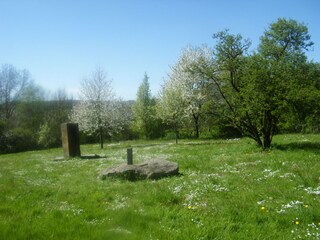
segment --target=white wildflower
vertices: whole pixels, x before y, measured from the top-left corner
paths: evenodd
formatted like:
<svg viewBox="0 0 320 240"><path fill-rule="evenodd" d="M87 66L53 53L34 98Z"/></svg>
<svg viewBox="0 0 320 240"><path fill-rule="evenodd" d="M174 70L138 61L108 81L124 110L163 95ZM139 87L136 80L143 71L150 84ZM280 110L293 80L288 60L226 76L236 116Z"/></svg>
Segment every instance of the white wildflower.
<svg viewBox="0 0 320 240"><path fill-rule="evenodd" d="M266 201L267 200L260 200L262 201L258 201L257 204L260 205L264 204Z"/></svg>
<svg viewBox="0 0 320 240"><path fill-rule="evenodd" d="M178 185L180 186L176 186L173 190L173 193L176 194L180 193L181 189L182 191L183 186L182 185Z"/></svg>
<svg viewBox="0 0 320 240"><path fill-rule="evenodd" d="M276 212L279 213L283 213L288 209L293 208L297 208L297 206L302 205L303 205L303 202L296 200L297 201L292 201L287 204L282 205L280 209Z"/></svg>
<svg viewBox="0 0 320 240"><path fill-rule="evenodd" d="M309 194L313 194L320 195L320 186L316 188L312 188L310 187L303 189Z"/></svg>

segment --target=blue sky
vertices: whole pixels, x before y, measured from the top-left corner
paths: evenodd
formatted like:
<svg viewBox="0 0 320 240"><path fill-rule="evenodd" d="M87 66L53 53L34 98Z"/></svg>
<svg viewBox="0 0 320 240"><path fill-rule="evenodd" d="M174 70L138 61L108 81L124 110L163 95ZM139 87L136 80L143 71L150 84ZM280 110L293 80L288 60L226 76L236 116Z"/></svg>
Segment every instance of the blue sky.
<svg viewBox="0 0 320 240"><path fill-rule="evenodd" d="M212 34L227 28L233 33L241 33L243 37L252 39L252 51L259 45L259 38L272 22L276 21L280 17L291 18L304 23L308 26L314 44L314 50L308 54L310 60L320 62L320 0L245 0L241 1L191 0L62 0L0 0L0 64L11 64L20 69L28 69L36 83L53 92L60 88L64 89L76 99L80 83L83 78L93 72L97 66L103 67L112 81L115 93L124 99L134 99L145 72L149 75L152 94L157 95L161 85L180 54L182 49L188 45L196 45L206 44L213 47Z"/></svg>

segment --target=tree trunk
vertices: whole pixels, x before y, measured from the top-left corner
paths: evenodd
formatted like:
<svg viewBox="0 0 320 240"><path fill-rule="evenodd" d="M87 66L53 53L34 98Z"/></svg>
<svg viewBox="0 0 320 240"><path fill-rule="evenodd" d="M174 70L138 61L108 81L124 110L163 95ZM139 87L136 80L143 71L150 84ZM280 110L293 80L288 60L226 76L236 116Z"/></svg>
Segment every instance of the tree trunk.
<svg viewBox="0 0 320 240"><path fill-rule="evenodd" d="M100 127L99 132L100 142L100 146L102 150L104 146L103 145L103 129L104 128Z"/></svg>
<svg viewBox="0 0 320 240"><path fill-rule="evenodd" d="M259 132L256 126L255 127L252 123L250 115L246 111L246 121L242 122L242 124L244 127L245 125L244 130L249 133L247 134L246 135L256 141L258 147L263 147L263 142L261 140ZM239 128L242 133L244 131L240 128Z"/></svg>
<svg viewBox="0 0 320 240"><path fill-rule="evenodd" d="M178 144L179 132L177 130L175 135L176 139L176 144Z"/></svg>
<svg viewBox="0 0 320 240"><path fill-rule="evenodd" d="M193 113L195 131L196 137L195 135L196 139L199 139L199 116L198 116L194 114Z"/></svg>
<svg viewBox="0 0 320 240"><path fill-rule="evenodd" d="M271 145L271 137L267 135L265 135L263 139L263 149L266 150L270 149Z"/></svg>
<svg viewBox="0 0 320 240"><path fill-rule="evenodd" d="M250 133L251 134L245 135L252 139L256 142L257 146L262 148L263 146L263 142L262 142L260 137L258 135L254 135Z"/></svg>
<svg viewBox="0 0 320 240"><path fill-rule="evenodd" d="M266 111L265 110L263 121L263 127L262 131L263 135L263 149L265 150L270 149L272 140L272 138L274 130L274 123L275 121L270 110Z"/></svg>

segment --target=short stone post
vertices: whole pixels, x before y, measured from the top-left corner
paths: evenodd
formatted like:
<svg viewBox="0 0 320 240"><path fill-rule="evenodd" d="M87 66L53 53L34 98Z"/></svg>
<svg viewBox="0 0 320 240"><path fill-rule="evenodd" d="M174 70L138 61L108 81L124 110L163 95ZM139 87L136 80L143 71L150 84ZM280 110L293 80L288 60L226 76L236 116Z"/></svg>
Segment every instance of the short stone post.
<svg viewBox="0 0 320 240"><path fill-rule="evenodd" d="M62 125L61 123L62 143L65 158L74 157L79 157L81 156L80 149L79 129L77 123L63 123Z"/></svg>
<svg viewBox="0 0 320 240"><path fill-rule="evenodd" d="M128 148L127 151L127 165L132 165L133 163L133 159L132 148Z"/></svg>

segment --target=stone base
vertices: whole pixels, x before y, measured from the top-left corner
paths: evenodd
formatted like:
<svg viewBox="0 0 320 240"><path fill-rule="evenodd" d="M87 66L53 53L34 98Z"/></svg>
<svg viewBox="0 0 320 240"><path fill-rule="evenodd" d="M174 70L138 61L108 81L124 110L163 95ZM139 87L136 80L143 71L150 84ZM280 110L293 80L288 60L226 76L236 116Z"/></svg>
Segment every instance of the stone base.
<svg viewBox="0 0 320 240"><path fill-rule="evenodd" d="M178 165L177 163L171 162L165 160L159 159L150 160L145 162L141 164L133 165L129 165L125 164L107 169L101 173L100 177L104 180L108 177L113 177L132 181L146 179L159 179L165 177L177 175L179 174Z"/></svg>

